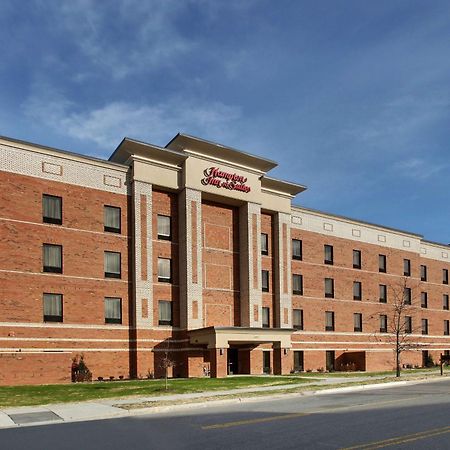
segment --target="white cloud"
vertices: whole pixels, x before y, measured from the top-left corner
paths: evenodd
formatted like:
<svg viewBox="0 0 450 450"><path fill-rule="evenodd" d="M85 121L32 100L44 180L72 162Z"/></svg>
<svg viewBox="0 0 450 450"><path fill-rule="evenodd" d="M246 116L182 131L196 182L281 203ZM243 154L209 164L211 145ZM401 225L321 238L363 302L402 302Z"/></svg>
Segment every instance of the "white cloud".
<svg viewBox="0 0 450 450"><path fill-rule="evenodd" d="M108 3L107 9L103 3L95 0L78 0L76 1L55 3L49 13L52 14L55 28L78 49L81 55L87 59L92 69L99 68L104 70L113 78L121 79L131 73L163 67L174 62L177 56L190 50L194 44L180 34L174 22L187 6L185 4L171 0L158 1L154 0L124 0Z"/></svg>
<svg viewBox="0 0 450 450"><path fill-rule="evenodd" d="M89 110L77 111L75 104L65 99L63 95L45 86L38 86L34 95L23 105L26 115L39 124L47 127L59 133L87 143L96 143L100 148L112 149L125 136L148 141L162 146L179 131L197 135L207 138L226 142L231 139L237 121L241 116L240 108L232 105L228 105L218 102L202 103L174 98L169 99L165 102L151 105L143 104L139 105L121 101L110 102L100 107Z"/></svg>
<svg viewBox="0 0 450 450"><path fill-rule="evenodd" d="M423 160L425 159L415 157L413 158L406 159L397 163L393 166L399 175L404 176L411 177L417 179L424 180L429 178L446 169L449 166L444 164Z"/></svg>

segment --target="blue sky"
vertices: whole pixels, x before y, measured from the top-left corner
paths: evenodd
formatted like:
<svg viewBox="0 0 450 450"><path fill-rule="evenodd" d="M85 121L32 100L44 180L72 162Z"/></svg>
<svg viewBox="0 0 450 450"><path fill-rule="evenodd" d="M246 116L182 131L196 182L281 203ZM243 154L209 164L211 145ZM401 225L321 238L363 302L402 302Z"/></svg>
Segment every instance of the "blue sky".
<svg viewBox="0 0 450 450"><path fill-rule="evenodd" d="M163 146L178 132L185 132L276 160L280 164L271 175L307 185L309 189L295 200L297 204L423 234L429 240L450 243L449 171L450 159L450 1L371 1L173 0L75 0L54 2L42 0L1 0L0 5L0 134L95 156L107 158L125 135Z"/></svg>

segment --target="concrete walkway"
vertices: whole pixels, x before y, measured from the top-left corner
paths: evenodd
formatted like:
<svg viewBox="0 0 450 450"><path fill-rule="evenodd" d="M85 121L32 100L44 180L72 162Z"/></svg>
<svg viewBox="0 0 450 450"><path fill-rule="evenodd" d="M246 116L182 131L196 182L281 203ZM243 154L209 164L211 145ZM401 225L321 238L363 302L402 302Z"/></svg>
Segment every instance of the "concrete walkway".
<svg viewBox="0 0 450 450"><path fill-rule="evenodd" d="M73 403L65 403L0 409L0 428L6 428L80 421L97 420L168 411L173 409L199 407L204 406L211 402L213 396L215 401L241 401L248 394L259 392L265 392L269 395L276 395L277 391L293 390L300 387L317 386L327 386L331 388L320 393L342 392L376 387L381 388L398 385L399 381L376 384L355 385L354 383L369 382L393 377L388 376L366 377L307 377L309 382L298 384L290 384L271 386L263 386L197 393L111 399ZM221 400L221 397L242 394L242 398ZM301 395L310 395L317 394L313 388L309 391L304 391ZM410 383L417 380L408 380L409 376L404 376L401 380L405 383ZM333 385L350 384L346 387L333 388ZM161 402L173 404L160 406ZM203 403L202 399L209 399Z"/></svg>

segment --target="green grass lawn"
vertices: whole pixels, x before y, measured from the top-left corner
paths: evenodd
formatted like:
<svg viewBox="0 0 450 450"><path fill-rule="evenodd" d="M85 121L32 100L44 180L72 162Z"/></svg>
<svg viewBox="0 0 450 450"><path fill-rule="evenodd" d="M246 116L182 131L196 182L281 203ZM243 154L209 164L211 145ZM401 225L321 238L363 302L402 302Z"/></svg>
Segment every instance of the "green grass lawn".
<svg viewBox="0 0 450 450"><path fill-rule="evenodd" d="M237 376L223 379L204 378L182 379L171 379L168 384L169 390L165 391L164 380L144 380L82 383L59 385L23 386L0 387L0 407L10 407L92 400L110 398L119 398L135 396L163 396L167 394L192 393L208 391L223 390L259 386L267 386L289 384L301 384L309 381L298 377L268 377Z"/></svg>
<svg viewBox="0 0 450 450"><path fill-rule="evenodd" d="M343 378L350 377L365 377L369 379L375 376L395 376L393 370L383 372L342 372L324 373L314 372L294 374L286 376L236 376L219 379L209 378L175 379L168 380L169 389L165 391L164 380L143 380L82 383L58 385L22 386L0 387L0 408L9 407L39 405L53 403L73 402L112 398L120 398L142 396L159 396L163 397L168 394L193 393L260 386L266 386L313 383L313 378L339 377ZM411 374L423 375L440 373L438 368L424 369L402 370L402 375Z"/></svg>

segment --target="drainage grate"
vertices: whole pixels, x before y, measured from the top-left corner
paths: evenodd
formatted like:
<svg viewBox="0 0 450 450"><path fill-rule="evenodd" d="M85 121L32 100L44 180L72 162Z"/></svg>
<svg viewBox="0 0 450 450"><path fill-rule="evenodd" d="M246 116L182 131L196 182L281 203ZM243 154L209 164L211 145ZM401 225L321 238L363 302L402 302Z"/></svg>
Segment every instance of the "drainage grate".
<svg viewBox="0 0 450 450"><path fill-rule="evenodd" d="M50 411L44 411L40 412L25 413L15 414L10 414L9 417L18 425L34 423L52 421L61 421L62 419L61 417Z"/></svg>

